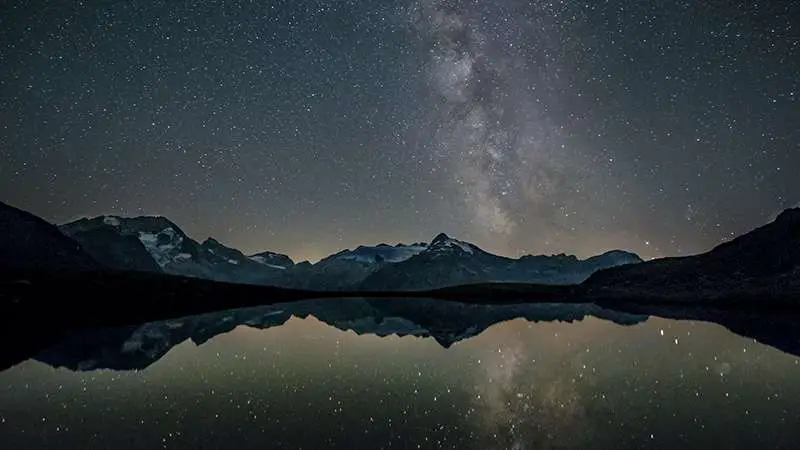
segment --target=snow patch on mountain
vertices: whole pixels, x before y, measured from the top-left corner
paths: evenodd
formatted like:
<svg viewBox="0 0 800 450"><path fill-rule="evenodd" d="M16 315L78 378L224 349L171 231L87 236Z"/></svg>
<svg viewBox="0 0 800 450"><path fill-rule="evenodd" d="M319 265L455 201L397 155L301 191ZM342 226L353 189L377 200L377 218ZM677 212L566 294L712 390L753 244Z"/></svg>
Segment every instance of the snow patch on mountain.
<svg viewBox="0 0 800 450"><path fill-rule="evenodd" d="M472 254L473 250L469 245L463 242L451 239L439 245L440 248L457 247L463 251L467 253Z"/></svg>
<svg viewBox="0 0 800 450"><path fill-rule="evenodd" d="M157 263L162 269L168 264L177 260L187 259L181 255L185 254L176 252L180 248L183 241L183 236L175 231L172 227L168 227L157 233L139 232L139 240Z"/></svg>
<svg viewBox="0 0 800 450"><path fill-rule="evenodd" d="M294 261L286 255L267 251L251 255L248 258L253 261L271 268L284 270L295 265Z"/></svg>
<svg viewBox="0 0 800 450"><path fill-rule="evenodd" d="M119 218L112 216L105 216L103 219L103 223L110 226L118 227L120 226L120 222Z"/></svg>
<svg viewBox="0 0 800 450"><path fill-rule="evenodd" d="M345 250L334 256L335 260L354 261L365 263L370 263L381 262L394 263L406 260L426 249L427 245L423 243L409 244L411 245L399 244L394 246L383 244L375 246L360 246L353 250Z"/></svg>
<svg viewBox="0 0 800 450"><path fill-rule="evenodd" d="M475 247L469 243L451 238L442 232L441 234L437 235L431 243L426 249L427 253L434 254L450 253L454 250L463 252L469 254L473 254Z"/></svg>
<svg viewBox="0 0 800 450"><path fill-rule="evenodd" d="M252 256L248 258L260 264L262 264L273 268L282 269L286 270L286 266L279 265L270 263L268 259L263 256Z"/></svg>

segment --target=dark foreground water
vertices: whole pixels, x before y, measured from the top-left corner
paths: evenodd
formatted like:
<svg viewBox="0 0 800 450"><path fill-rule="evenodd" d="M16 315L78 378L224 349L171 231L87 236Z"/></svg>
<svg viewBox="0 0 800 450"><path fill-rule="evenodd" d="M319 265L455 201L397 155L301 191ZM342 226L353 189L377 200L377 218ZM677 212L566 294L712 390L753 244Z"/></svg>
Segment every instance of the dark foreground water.
<svg viewBox="0 0 800 450"><path fill-rule="evenodd" d="M475 317L476 327L463 322L472 314L491 315L485 307L458 313L458 325L439 318L427 324L386 313L378 317L362 304L350 303L345 309L361 311L344 314L331 307L316 316L273 307L248 313L234 312L80 336L0 373L0 449L75 448L233 448L366 448L542 449L619 448L796 448L800 439L800 362L798 358L732 333L717 324L620 315L607 320L588 315L578 322L530 322L522 317L494 323ZM553 308L526 315L537 320L580 319L583 312ZM421 318L444 314L437 309ZM410 335L379 337L394 332ZM343 331L329 324L360 331Z"/></svg>

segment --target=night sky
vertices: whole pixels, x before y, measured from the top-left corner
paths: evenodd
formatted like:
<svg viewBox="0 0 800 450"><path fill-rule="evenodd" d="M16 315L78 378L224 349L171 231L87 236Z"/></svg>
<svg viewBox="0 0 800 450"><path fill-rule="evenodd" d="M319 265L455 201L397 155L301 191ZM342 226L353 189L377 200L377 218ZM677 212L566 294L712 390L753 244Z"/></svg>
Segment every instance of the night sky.
<svg viewBox="0 0 800 450"><path fill-rule="evenodd" d="M791 0L760 2L687 1L527 2L512 0L375 2L371 1L183 2L149 0L110 2L6 2L0 8L0 199L57 223L99 214L164 214L199 241L209 236L247 252L269 249L312 261L342 248L364 244L422 241L442 231L505 255L566 252L583 256L618 247L651 257L699 252L772 219L780 210L800 203L800 3Z"/></svg>

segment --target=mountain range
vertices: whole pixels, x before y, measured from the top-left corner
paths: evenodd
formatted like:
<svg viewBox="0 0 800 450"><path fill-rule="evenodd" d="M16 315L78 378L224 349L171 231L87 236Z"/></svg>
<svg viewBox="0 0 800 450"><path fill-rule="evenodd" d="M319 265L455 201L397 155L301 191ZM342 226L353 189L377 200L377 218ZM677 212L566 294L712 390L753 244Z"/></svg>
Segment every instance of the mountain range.
<svg viewBox="0 0 800 450"><path fill-rule="evenodd" d="M9 228L4 244L10 250L0 253L0 261L7 267L23 266L32 260L19 255L41 255L43 263L57 256L49 255L54 249L63 248L64 265L70 266L70 257L74 257L76 267L84 266L111 270L160 273L227 282L316 290L425 290L472 283L505 282L565 285L580 283L599 269L642 262L641 258L630 252L614 251L583 260L568 255L526 256L515 259L492 254L472 244L440 234L428 243L364 246L338 252L313 264L306 262L296 263L286 255L267 251L249 255L209 238L201 243L191 238L177 225L165 217L155 216L132 217L104 216L82 219L55 227L34 216L0 203L0 216ZM40 233L61 242L57 244L37 238ZM38 225L32 228L24 225L32 221ZM30 240L18 241L20 235Z"/></svg>
<svg viewBox="0 0 800 450"><path fill-rule="evenodd" d="M428 243L364 246L336 253L316 263L294 263L288 256L266 251L250 256L210 238L199 244L168 219L161 217L124 218L111 216L83 219L57 227L18 209L0 203L0 267L3 271L0 299L11 296L14 303L47 287L47 280L39 287L30 280L56 277L59 283L81 285L82 280L100 280L102 286L85 290L84 294L101 295L100 291L112 289L117 296L127 284L154 293L166 289L193 289L198 296L205 292L234 292L233 287L186 283L191 279L233 283L237 286L270 286L271 290L261 292L275 299L250 299L255 291L239 287L234 290L247 306L317 296L371 294L385 296L397 293L483 302L498 301L557 301L565 302L698 303L795 306L800 298L800 208L788 208L771 222L701 254L645 261L630 252L614 251L583 260L567 255L529 256L513 259L488 253L473 244L439 234ZM70 273L89 273L92 278L69 278Z"/></svg>

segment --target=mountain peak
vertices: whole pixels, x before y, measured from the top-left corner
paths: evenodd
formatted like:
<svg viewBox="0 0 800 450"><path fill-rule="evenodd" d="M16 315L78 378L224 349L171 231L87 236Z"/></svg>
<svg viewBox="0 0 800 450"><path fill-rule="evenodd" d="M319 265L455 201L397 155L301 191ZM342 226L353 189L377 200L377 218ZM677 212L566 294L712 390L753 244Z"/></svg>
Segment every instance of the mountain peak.
<svg viewBox="0 0 800 450"><path fill-rule="evenodd" d="M432 245L439 243L444 242L451 240L451 238L446 234L442 232L443 233L440 233L436 236L434 238L431 242L431 246Z"/></svg>
<svg viewBox="0 0 800 450"><path fill-rule="evenodd" d="M220 246L220 243L215 239L211 237L209 237L201 244L204 246Z"/></svg>
<svg viewBox="0 0 800 450"><path fill-rule="evenodd" d="M440 233L432 240L430 245L424 250L429 254L448 254L453 252L462 253L473 254L473 252L477 247L469 243L454 239L444 233Z"/></svg>

